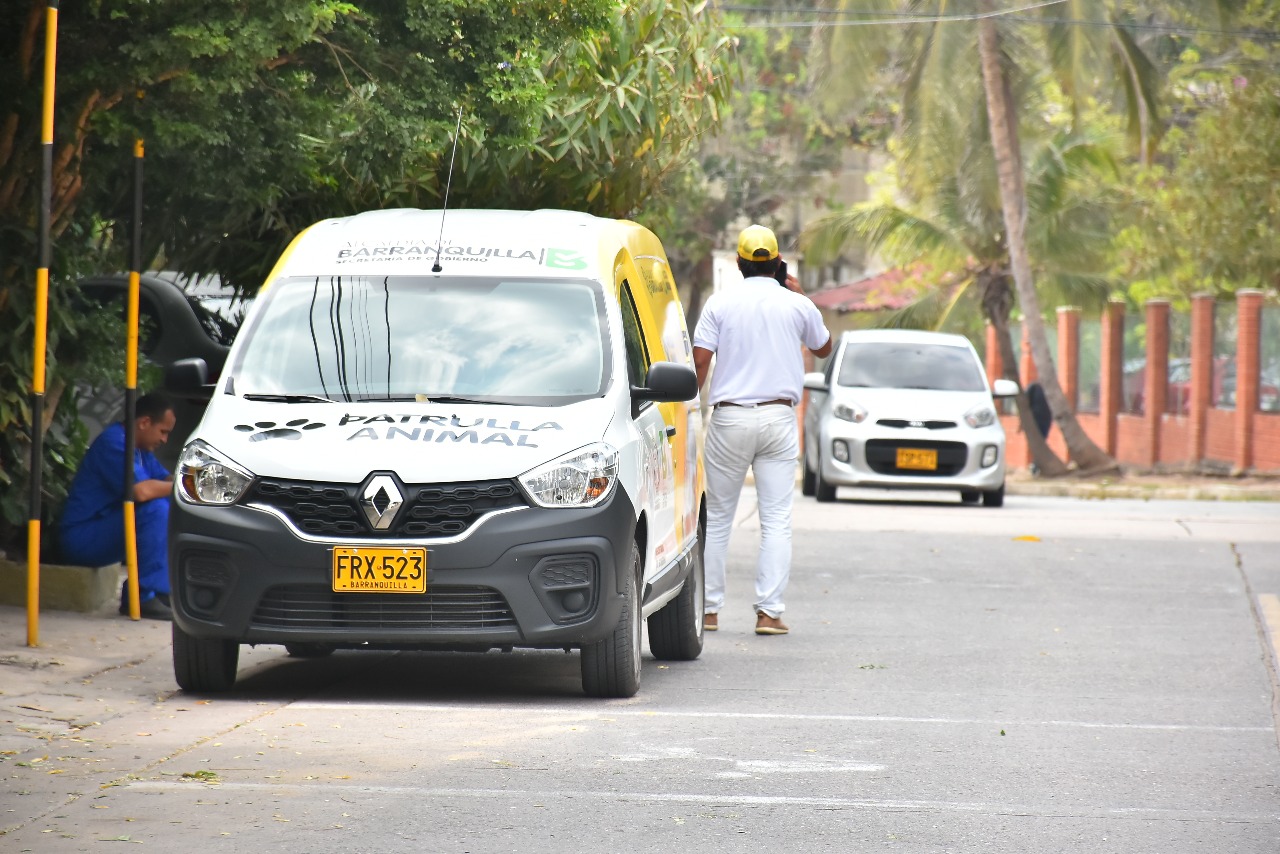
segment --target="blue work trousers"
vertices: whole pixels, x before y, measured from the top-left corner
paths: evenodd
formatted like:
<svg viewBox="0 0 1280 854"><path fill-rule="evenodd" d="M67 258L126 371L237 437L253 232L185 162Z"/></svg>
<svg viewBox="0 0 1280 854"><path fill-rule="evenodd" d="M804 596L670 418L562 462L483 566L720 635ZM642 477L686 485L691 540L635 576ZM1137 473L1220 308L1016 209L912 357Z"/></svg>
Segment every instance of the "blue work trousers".
<svg viewBox="0 0 1280 854"><path fill-rule="evenodd" d="M135 519L140 599L144 601L159 593L168 594L170 590L167 555L167 540L169 499L165 497L135 504ZM125 562L123 507L118 507L113 512L88 522L62 528L60 542L63 559L72 565L101 566Z"/></svg>

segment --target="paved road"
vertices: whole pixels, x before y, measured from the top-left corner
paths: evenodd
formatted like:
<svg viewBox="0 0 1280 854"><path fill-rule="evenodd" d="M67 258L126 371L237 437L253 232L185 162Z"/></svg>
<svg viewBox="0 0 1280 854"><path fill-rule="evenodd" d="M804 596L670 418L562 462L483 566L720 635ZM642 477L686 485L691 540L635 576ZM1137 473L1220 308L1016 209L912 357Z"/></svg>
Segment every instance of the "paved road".
<svg viewBox="0 0 1280 854"><path fill-rule="evenodd" d="M1274 659L1280 622L1280 504L1097 501L1013 496L1001 510L961 506L948 496L899 497L849 491L833 506L798 498L788 637L756 637L749 602L756 531L749 501L733 548L728 609L699 662L664 665L646 660L642 693L632 700L600 702L581 697L576 656L533 652L484 655L340 653L324 661L292 660L271 648L246 652L235 692L210 699L175 694L160 627L101 618L96 644L116 633L141 650L137 659L43 695L5 687L3 717L20 725L0 734L4 751L0 850L48 852L99 850L107 840L142 842L151 850L346 852L745 851L1063 852L1274 854L1280 847L1280 780Z"/></svg>

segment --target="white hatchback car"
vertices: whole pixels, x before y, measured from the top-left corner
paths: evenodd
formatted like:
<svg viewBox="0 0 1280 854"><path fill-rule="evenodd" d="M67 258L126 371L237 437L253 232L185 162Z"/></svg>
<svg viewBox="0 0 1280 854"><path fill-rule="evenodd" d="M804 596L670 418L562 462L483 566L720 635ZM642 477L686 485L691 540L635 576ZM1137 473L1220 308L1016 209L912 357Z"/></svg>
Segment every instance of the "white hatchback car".
<svg viewBox="0 0 1280 854"><path fill-rule="evenodd" d="M968 339L959 335L920 331L887 329L844 332L824 372L804 376L811 397L806 410L802 492L824 502L835 500L837 486L959 491L962 501L996 507L1003 505L1006 472L1005 437L992 398L1016 395L1016 383L1000 378L990 388L980 358Z"/></svg>

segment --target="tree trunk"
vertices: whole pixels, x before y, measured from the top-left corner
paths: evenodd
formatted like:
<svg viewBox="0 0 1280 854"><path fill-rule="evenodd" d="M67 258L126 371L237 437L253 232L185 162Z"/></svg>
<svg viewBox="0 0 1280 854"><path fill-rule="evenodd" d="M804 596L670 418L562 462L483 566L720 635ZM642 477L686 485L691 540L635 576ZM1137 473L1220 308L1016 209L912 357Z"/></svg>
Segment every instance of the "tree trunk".
<svg viewBox="0 0 1280 854"><path fill-rule="evenodd" d="M1081 471L1091 472L1117 469L1116 463L1087 436L1072 412L1057 378L1056 368L1049 349L1025 241L1025 219L1026 203L1013 107L1000 57L999 42L995 19L989 16L979 19L979 46L993 150L996 161L1010 264L1039 379L1066 444L1070 457ZM992 10L992 0L983 0L980 8L989 14Z"/></svg>
<svg viewBox="0 0 1280 854"><path fill-rule="evenodd" d="M1020 383L1017 370L1018 362L1010 335L1008 321L1012 303L1007 276L1002 274L995 275L984 273L978 279L981 290L983 311L995 332L1003 367L1003 377L1019 383L1019 391L1015 399L1019 423L1038 474L1045 477L1059 477L1068 473L1068 468L1049 446L1034 419L1027 396Z"/></svg>

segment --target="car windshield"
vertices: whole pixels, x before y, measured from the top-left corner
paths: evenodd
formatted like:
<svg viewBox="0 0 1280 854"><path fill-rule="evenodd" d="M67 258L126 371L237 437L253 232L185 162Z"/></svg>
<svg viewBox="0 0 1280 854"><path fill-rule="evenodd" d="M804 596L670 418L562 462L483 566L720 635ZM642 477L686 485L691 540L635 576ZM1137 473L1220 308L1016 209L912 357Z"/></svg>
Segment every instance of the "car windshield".
<svg viewBox="0 0 1280 854"><path fill-rule="evenodd" d="M231 375L236 394L306 396L338 400L408 400L457 399L537 405L555 405L602 394L608 380L609 353L603 331L605 324L600 287L588 281L506 280L479 278L326 276L280 280L266 289Z"/></svg>
<svg viewBox="0 0 1280 854"><path fill-rule="evenodd" d="M898 342L860 342L846 345L837 380L838 385L847 387L902 388L953 391L981 391L987 388L985 379L970 350L964 347L938 344Z"/></svg>

